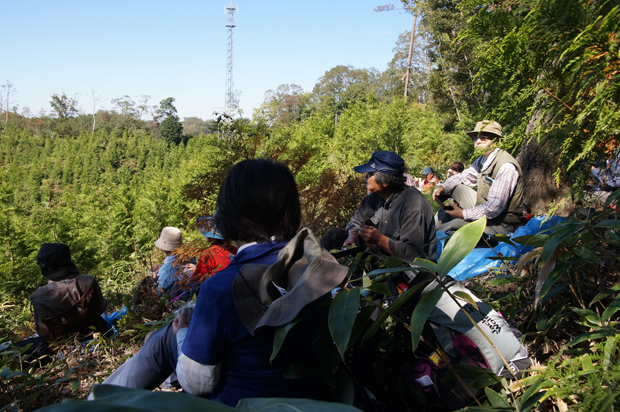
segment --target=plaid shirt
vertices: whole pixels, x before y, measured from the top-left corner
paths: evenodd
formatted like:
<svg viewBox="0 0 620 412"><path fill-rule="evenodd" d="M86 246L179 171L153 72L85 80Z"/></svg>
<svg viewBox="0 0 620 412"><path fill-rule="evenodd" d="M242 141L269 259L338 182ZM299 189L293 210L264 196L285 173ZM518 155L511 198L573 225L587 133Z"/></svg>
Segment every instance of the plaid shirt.
<svg viewBox="0 0 620 412"><path fill-rule="evenodd" d="M508 205L508 202L516 187L519 175L515 166L509 163L505 163L500 168L489 191L487 201L482 204L470 209L463 210L463 218L467 221L473 221L481 218L486 215L488 219L493 219L502 213ZM479 156L470 167L461 173L449 178L442 184L437 185L444 187L447 194L451 193L457 185L462 184L472 187L477 184L477 178L479 173L487 169L495 158L500 149L495 149L486 160L484 156Z"/></svg>

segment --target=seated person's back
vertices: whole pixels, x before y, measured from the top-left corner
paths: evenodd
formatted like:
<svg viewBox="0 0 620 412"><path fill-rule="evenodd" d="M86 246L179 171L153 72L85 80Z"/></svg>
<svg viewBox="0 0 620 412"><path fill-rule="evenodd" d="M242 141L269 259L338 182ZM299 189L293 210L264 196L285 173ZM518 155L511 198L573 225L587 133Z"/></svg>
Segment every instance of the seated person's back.
<svg viewBox="0 0 620 412"><path fill-rule="evenodd" d="M70 250L68 246L60 243L44 243L38 252L37 261L43 275L49 280L48 284L37 289L30 297L33 306L35 327L39 335L49 340L55 340L64 335L79 333L86 335L92 331L91 327L95 327L98 332L105 332L109 329L107 323L101 316L107 307L107 303L96 280L91 275L80 275L70 256Z"/></svg>

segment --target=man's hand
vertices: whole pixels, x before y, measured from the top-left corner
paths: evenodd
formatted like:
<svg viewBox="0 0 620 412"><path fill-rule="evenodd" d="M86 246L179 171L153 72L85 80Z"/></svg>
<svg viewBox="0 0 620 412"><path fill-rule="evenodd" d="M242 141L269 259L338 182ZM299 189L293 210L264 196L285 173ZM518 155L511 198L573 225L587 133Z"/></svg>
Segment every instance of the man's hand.
<svg viewBox="0 0 620 412"><path fill-rule="evenodd" d="M368 244L379 244L382 238L385 237L379 230L372 226L362 226L359 231L359 234L362 238Z"/></svg>
<svg viewBox="0 0 620 412"><path fill-rule="evenodd" d="M445 213L449 215L453 218L458 218L463 219L463 209L459 207L456 203L452 204L453 209L451 210L445 210L444 208Z"/></svg>
<svg viewBox="0 0 620 412"><path fill-rule="evenodd" d="M436 201L438 196L442 195L445 191L445 188L442 186L437 186L433 192L433 200L435 200Z"/></svg>
<svg viewBox="0 0 620 412"><path fill-rule="evenodd" d="M372 226L362 226L359 230L359 236L362 237L367 244L374 244L379 246L386 252L390 255L393 255L393 253L389 246L389 238L381 233L378 229Z"/></svg>
<svg viewBox="0 0 620 412"><path fill-rule="evenodd" d="M343 244L343 246L353 245L354 246L358 246L359 244L359 238L357 229L349 229L348 233L349 235L348 237Z"/></svg>
<svg viewBox="0 0 620 412"><path fill-rule="evenodd" d="M172 326L173 332L175 336L177 335L178 331L189 326L189 322L187 320L187 312L184 308L181 312L173 322Z"/></svg>

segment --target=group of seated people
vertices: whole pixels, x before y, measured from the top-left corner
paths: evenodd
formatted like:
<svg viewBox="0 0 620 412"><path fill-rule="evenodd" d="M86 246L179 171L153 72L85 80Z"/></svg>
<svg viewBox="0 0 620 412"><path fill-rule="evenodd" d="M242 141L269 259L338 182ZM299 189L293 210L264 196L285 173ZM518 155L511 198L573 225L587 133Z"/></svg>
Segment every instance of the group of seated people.
<svg viewBox="0 0 620 412"><path fill-rule="evenodd" d="M166 293L173 301L182 300L186 301L199 291L200 285L208 278L227 266L230 261L230 256L237 254L237 248L225 241L221 234L213 227L212 218L202 216L197 219L196 224L199 231L211 245L196 260L192 258L184 258L185 253L181 230L175 227L164 227L158 239L154 242L154 246L163 251L166 255L163 264L155 265L149 270L150 275L143 280L134 293L133 301L134 307L144 300L146 294L153 292L153 285L159 294Z"/></svg>
<svg viewBox="0 0 620 412"><path fill-rule="evenodd" d="M241 161L231 168L220 188L216 203L216 212L204 233L214 249L200 256L196 264L177 262L175 253L183 244L180 230L166 226L154 245L168 254L157 274L157 285L167 291L181 272L202 282L192 314L184 311L171 323L148 337L141 350L110 375L103 383L134 388L154 389L175 371L179 383L186 392L233 406L241 399L251 397L288 397L328 399L330 392L321 376L298 379L284 379L283 372L291 366L300 363L316 363L313 341L327 318L327 310L314 310L290 330L278 355L270 361L276 328L289 323L309 304L331 298L331 291L342 283L349 270L334 259L308 229L300 230L301 212L298 190L293 176L285 165L266 159ZM366 245L377 254L396 257L409 261L421 256L432 260L436 257L436 229L455 228L486 215L494 233L510 230L516 224L523 193L522 175L518 163L505 151L493 147L494 141L501 137L501 127L497 122L482 121L469 133L475 146L489 149L471 167L437 184L433 197L450 192L458 203L452 210L441 210L435 217L430 202L420 191L408 186L404 160L397 153L376 151L367 163L354 168L356 172L365 174L367 194L344 230L345 238L339 245ZM71 261L68 246L44 244L37 258L43 274L51 283L32 295L44 295L63 282L82 278ZM97 316L105 310L105 301L94 278L90 284L98 303ZM35 304L35 323L41 323L40 312ZM39 335L47 336L47 332L37 325ZM90 324L102 329L92 317ZM224 239L232 240L235 246L228 245ZM478 185L477 193L468 187Z"/></svg>

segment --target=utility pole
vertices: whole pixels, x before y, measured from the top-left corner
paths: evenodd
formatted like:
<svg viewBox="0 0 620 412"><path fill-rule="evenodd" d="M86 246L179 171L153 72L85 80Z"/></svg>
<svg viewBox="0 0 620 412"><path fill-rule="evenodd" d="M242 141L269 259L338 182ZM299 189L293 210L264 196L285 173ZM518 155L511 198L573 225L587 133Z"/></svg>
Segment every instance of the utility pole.
<svg viewBox="0 0 620 412"><path fill-rule="evenodd" d="M411 65L413 49L416 28L417 18L417 14L414 13L413 27L412 27L410 44L407 68L404 78L405 84L405 88L404 97L406 103L409 89L409 81L411 69ZM386 4L388 5L378 6L373 10L376 12L398 10L412 10L409 8L397 8L392 4Z"/></svg>
<svg viewBox="0 0 620 412"><path fill-rule="evenodd" d="M235 17L238 12L238 7L231 4L225 7L225 13L227 17L226 27L228 28L227 45L227 66L226 85L225 108L225 113L232 117L237 105L235 97L233 75L233 58L234 42L233 31L236 26L235 21Z"/></svg>

